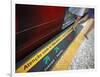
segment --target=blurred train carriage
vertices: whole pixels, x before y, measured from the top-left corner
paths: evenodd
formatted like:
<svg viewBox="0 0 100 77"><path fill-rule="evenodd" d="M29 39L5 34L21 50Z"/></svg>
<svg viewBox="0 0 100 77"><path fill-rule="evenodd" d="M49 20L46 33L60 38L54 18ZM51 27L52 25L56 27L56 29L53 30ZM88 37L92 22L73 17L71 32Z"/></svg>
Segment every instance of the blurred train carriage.
<svg viewBox="0 0 100 77"><path fill-rule="evenodd" d="M71 14L69 14L67 10L68 8L63 7L49 6L30 5L26 5L16 4L16 62L20 61L21 60L31 53L32 52L37 48L46 42L53 37L53 36L57 34L67 27L74 22L75 18L75 16Z"/></svg>

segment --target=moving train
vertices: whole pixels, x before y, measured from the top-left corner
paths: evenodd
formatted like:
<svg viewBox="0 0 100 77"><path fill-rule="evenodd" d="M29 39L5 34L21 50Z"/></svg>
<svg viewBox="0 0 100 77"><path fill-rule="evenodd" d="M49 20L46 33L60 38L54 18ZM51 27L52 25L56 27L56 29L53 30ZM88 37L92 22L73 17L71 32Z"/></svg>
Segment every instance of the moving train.
<svg viewBox="0 0 100 77"><path fill-rule="evenodd" d="M33 51L49 40L57 34L59 33L70 25L75 21L76 16L71 14L68 12L68 8L64 7L52 6L48 6L32 5L20 4L16 4L16 5L15 9L16 8L15 12L16 18L15 16L16 20L15 18L16 24L16 35L15 33L16 37L16 63L20 61L25 58L29 54L34 52L34 54L36 53Z"/></svg>

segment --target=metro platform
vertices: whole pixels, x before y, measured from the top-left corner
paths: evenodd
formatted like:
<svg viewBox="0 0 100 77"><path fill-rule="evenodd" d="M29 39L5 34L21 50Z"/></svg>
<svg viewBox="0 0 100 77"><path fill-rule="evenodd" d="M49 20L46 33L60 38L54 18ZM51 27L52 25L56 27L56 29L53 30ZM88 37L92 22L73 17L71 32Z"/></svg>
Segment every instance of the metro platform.
<svg viewBox="0 0 100 77"><path fill-rule="evenodd" d="M19 63L17 64L16 71L18 73L33 72L37 72L50 71L67 70L69 67L77 51L77 50L81 44L84 40L85 36L84 38L84 35L90 27L93 22L93 20L92 19L88 19L85 23L82 24L77 26L76 31L73 31L72 27L73 25L66 29L62 32L59 34L55 36L54 37L54 38L50 40L42 46L35 51L39 51L35 54L32 54L32 53Z"/></svg>

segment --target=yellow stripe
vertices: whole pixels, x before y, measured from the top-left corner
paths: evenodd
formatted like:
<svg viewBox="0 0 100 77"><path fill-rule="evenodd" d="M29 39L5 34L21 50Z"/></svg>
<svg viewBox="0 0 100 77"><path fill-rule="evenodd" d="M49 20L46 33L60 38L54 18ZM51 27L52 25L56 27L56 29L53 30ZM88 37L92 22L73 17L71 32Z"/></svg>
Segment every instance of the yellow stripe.
<svg viewBox="0 0 100 77"><path fill-rule="evenodd" d="M46 47L39 51L39 53L38 53L27 61L27 62L20 66L16 71L18 73L22 73L23 72L24 73L28 71L35 65L45 56L59 43L69 34L73 31L71 26L70 28L63 33L61 35L48 45Z"/></svg>
<svg viewBox="0 0 100 77"><path fill-rule="evenodd" d="M83 24L84 26L84 28L82 30L75 39L70 45L68 48L59 60L52 69L52 71L63 70L65 70L69 68L69 66L71 63L77 51L77 50L84 39L84 35L91 26L92 22L93 24L93 19L88 19L90 20L86 20L88 21Z"/></svg>

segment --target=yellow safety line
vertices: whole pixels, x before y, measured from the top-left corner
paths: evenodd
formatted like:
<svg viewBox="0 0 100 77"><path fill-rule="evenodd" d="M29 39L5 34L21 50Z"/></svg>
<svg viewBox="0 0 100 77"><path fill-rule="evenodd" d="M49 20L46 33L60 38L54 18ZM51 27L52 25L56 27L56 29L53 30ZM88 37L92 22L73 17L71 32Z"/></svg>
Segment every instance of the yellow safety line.
<svg viewBox="0 0 100 77"><path fill-rule="evenodd" d="M17 69L16 72L17 73L24 73L28 71L34 66L45 56L59 43L67 36L69 35L67 34L70 34L73 30L71 26L70 28L63 33L61 35L48 45L46 47L39 51L40 52L36 54L36 55L31 58Z"/></svg>
<svg viewBox="0 0 100 77"><path fill-rule="evenodd" d="M54 66L52 69L52 71L63 70L65 70L69 68L69 66L71 63L77 51L77 50L84 39L84 35L91 26L92 22L93 24L93 19L91 19L87 20L84 24L83 23L84 27L82 30L75 39L74 41L73 39L73 41L65 52L59 60Z"/></svg>

